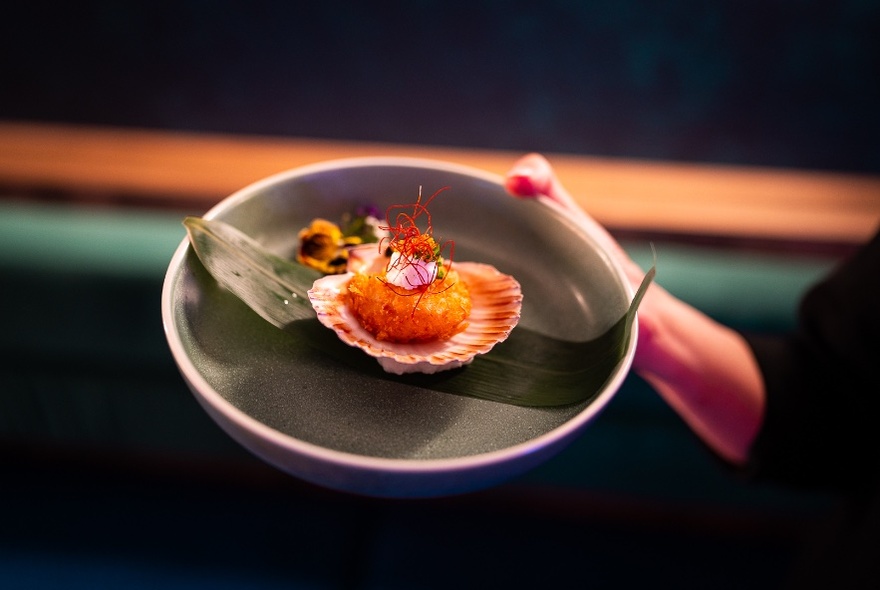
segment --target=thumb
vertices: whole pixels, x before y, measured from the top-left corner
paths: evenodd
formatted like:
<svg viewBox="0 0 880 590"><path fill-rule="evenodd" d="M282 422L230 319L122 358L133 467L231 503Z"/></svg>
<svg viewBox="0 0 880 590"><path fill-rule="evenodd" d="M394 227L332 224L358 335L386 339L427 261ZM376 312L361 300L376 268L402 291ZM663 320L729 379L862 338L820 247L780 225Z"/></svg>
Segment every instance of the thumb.
<svg viewBox="0 0 880 590"><path fill-rule="evenodd" d="M583 212L559 180L549 161L543 155L532 153L519 158L507 174L505 185L508 192L516 197L533 198L545 196L573 213L583 214Z"/></svg>
<svg viewBox="0 0 880 590"><path fill-rule="evenodd" d="M548 194L553 181L553 172L550 163L541 154L533 153L524 156L517 160L507 174L505 185L509 193L518 197L535 197Z"/></svg>
<svg viewBox="0 0 880 590"><path fill-rule="evenodd" d="M522 198L531 198L546 197L567 211L580 221L581 226L625 266L640 270L631 261L620 245L603 226L581 208L559 180L551 164L542 154L530 153L517 160L506 175L505 182L506 190L514 196Z"/></svg>

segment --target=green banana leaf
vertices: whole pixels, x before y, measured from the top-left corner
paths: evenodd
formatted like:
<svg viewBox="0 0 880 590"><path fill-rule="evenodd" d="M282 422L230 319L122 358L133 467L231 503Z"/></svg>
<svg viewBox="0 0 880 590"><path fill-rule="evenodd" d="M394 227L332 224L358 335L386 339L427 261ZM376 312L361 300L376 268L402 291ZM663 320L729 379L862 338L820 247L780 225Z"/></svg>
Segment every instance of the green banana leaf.
<svg viewBox="0 0 880 590"><path fill-rule="evenodd" d="M184 221L192 247L201 262L217 282L238 297L262 318L344 362L372 375L439 391L517 405L540 407L568 405L588 401L599 393L625 354L638 307L656 272L654 266L649 270L628 309L610 329L595 339L583 342L562 341L519 326L502 342L464 368L429 375L417 374L398 376L384 373L374 359L342 343L334 334L319 323L307 295L314 281L321 276L317 271L268 252L257 242L237 229L221 221L188 216Z"/></svg>

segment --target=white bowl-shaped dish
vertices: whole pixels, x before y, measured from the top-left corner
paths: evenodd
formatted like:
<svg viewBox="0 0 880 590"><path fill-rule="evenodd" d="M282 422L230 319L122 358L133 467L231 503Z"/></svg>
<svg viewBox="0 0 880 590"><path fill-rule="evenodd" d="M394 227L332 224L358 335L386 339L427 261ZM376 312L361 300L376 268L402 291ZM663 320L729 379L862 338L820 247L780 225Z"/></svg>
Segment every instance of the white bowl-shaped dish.
<svg viewBox="0 0 880 590"><path fill-rule="evenodd" d="M637 338L635 329L623 358L610 373L602 389L580 404L550 408L527 408L456 395L358 370L312 347L309 343L268 323L213 281L185 239L171 259L162 294L162 315L168 343L183 376L199 403L224 431L258 457L299 478L334 489L381 497L424 497L460 493L488 487L524 473L557 453L586 427L610 401L630 369ZM450 163L398 157L379 157L333 161L299 168L264 179L228 197L204 215L235 226L278 255L294 258L298 231L316 217L337 219L368 203L383 211L389 204L413 202L421 186L425 195L447 185L451 187L431 204L435 237L455 240L455 260L487 263L518 279L523 293L521 328L575 343L591 340L603 333L625 313L633 293L621 270L577 219L533 199L519 200L506 194L501 177Z"/></svg>

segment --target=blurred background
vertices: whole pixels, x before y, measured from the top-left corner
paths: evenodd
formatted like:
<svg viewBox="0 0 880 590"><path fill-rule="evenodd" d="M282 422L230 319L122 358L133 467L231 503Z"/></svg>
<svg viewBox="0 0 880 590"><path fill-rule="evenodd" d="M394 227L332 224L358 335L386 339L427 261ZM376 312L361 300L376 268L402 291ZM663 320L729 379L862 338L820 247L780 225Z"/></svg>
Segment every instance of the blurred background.
<svg viewBox="0 0 880 590"><path fill-rule="evenodd" d="M4 201L27 204L0 211L0 522L0 586L12 588L351 588L544 587L773 588L795 566L814 532L836 507L833 497L744 482L713 459L643 383L633 376L600 420L555 460L508 485L462 497L412 502L367 499L316 488L275 471L242 451L214 426L186 390L167 349L158 314L163 271L183 234L176 209L68 210L0 184ZM84 1L59 5L39 1L7 3L0 24L0 121L67 123L239 135L373 141L871 174L880 174L880 3L868 0L818 1L499 1L321 2L158 0L152 2ZM831 265L827 258L790 258L694 248L684 244L665 249L665 286L719 319L742 329L787 330L800 292ZM746 314L735 304L760 293L766 304ZM646 241L632 244L634 255L650 260Z"/></svg>
<svg viewBox="0 0 880 590"><path fill-rule="evenodd" d="M0 56L3 78L0 117L269 135L367 140L871 172L879 170L880 41L876 33L880 12L875 0L786 2L672 0L661 4L629 0L585 2L552 0L540 3L511 1L317 2L120 2L90 0L60 5L12 1L0 26Z"/></svg>

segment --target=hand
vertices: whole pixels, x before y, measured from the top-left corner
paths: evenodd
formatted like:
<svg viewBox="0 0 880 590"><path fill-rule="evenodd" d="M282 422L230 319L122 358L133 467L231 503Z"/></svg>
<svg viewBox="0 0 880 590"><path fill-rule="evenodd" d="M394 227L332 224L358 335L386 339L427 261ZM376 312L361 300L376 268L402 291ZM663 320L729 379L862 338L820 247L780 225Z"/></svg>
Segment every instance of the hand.
<svg viewBox="0 0 880 590"><path fill-rule="evenodd" d="M506 176L506 187L509 193L519 198L545 198L564 210L567 214L575 216L586 230L616 261L622 268L634 291L638 289L646 272L636 264L606 229L582 209L578 205L558 179L549 161L540 154L533 153L522 157L514 165ZM649 319L653 317L652 308L657 306L659 298L667 296L659 286L651 285L640 306L638 315L640 338L640 345L637 349L633 365L637 370L647 364L641 357L647 356L645 342L652 332Z"/></svg>
<svg viewBox="0 0 880 590"><path fill-rule="evenodd" d="M749 449L761 425L764 409L764 384L754 356L741 335L709 318L694 308L676 298L656 284L651 284L641 303L638 314L639 337L633 364L634 370L648 381L706 443L725 459L740 465L747 460ZM644 273L605 228L580 208L561 184L547 159L538 154L529 154L519 159L506 175L506 189L516 197L546 199L578 218L585 230L618 262L635 291L643 279Z"/></svg>

